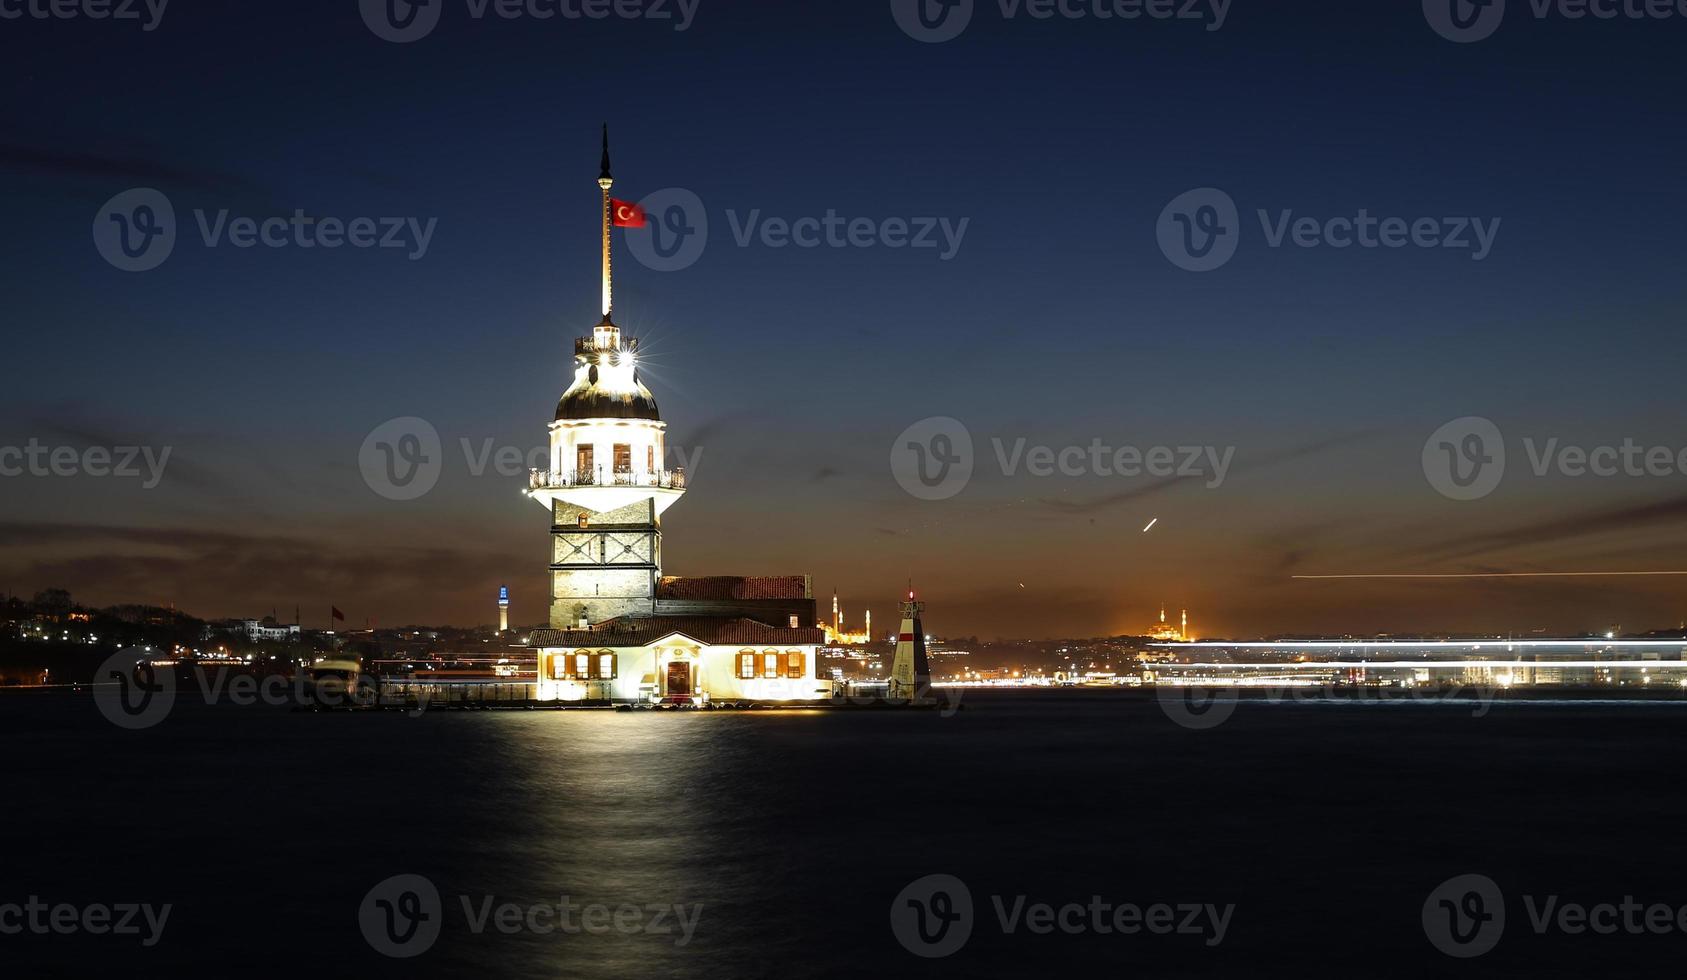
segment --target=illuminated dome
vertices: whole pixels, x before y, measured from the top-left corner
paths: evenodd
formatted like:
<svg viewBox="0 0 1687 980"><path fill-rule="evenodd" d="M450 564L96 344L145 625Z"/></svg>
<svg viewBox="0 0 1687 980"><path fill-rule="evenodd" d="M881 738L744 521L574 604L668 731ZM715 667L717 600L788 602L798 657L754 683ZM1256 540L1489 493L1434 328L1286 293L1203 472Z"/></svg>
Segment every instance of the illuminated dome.
<svg viewBox="0 0 1687 980"><path fill-rule="evenodd" d="M576 379L559 400L555 421L572 421L596 419L630 419L660 421L659 409L653 396L636 374L637 340L623 340L619 329L606 319L594 331L594 335L576 341Z"/></svg>
<svg viewBox="0 0 1687 980"><path fill-rule="evenodd" d="M637 419L659 421L660 417L657 405L652 395L642 384L635 381L633 391L610 392L600 385L575 383L560 399L555 416L555 420L618 419Z"/></svg>

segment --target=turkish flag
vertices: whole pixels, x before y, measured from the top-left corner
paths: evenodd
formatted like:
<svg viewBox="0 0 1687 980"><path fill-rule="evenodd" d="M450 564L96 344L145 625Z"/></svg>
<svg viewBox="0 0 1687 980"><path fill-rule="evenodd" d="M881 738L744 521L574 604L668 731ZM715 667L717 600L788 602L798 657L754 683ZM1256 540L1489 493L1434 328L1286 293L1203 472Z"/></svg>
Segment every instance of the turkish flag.
<svg viewBox="0 0 1687 980"><path fill-rule="evenodd" d="M331 616L333 620L344 621L345 617L343 613L336 607L331 606Z"/></svg>
<svg viewBox="0 0 1687 980"><path fill-rule="evenodd" d="M628 202L612 199L611 203L612 221L615 226L619 227L638 228L646 226L646 213L640 205Z"/></svg>

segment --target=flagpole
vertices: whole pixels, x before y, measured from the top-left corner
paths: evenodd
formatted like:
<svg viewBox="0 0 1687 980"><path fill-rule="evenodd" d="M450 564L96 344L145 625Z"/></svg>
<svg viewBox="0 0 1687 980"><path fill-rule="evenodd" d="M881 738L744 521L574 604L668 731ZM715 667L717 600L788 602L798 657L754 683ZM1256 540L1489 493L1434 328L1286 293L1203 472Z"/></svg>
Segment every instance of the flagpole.
<svg viewBox="0 0 1687 980"><path fill-rule="evenodd" d="M602 305L605 324L610 322L612 307L611 217L611 202L610 193L613 183L611 172L607 126L606 122L603 127L603 147L600 176L598 182L602 195Z"/></svg>

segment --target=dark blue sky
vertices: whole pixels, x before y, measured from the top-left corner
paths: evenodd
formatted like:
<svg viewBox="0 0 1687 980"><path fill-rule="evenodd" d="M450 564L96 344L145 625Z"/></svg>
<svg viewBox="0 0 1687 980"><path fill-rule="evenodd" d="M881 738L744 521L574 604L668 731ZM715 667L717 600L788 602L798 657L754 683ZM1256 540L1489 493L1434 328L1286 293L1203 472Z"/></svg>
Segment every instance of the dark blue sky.
<svg viewBox="0 0 1687 980"><path fill-rule="evenodd" d="M683 186L704 201L712 228L702 259L677 272L641 266L618 237L617 320L647 344L649 380L678 445L703 448L690 494L666 516L667 565L674 574L804 572L887 621L909 575L930 595L934 630L989 635L1071 635L1137 629L1159 603L1188 607L1205 632L1671 627L1687 614L1676 579L1370 584L1291 581L1293 573L1677 568L1687 476L1534 477L1522 441L1682 447L1683 81L1687 20L1541 20L1517 0L1492 38L1456 45L1431 31L1420 2L1233 2L1221 30L1180 21L1010 18L986 0L958 39L929 45L903 34L883 0L805 5L702 0L693 23L472 18L467 0L448 0L432 34L408 45L378 39L352 2L172 3L150 33L131 22L1 19L6 359L0 444L171 446L163 482L22 475L0 479L0 589L68 586L90 601L170 601L206 616L339 607L380 622L489 622L494 586L510 583L522 623L542 619L547 522L514 477L471 473L460 443L538 447L569 372L569 342L597 321L597 126L612 123L618 198ZM205 247L191 213L438 219L424 258L393 250ZM1268 248L1256 212L1350 218L1362 208L1374 216L1500 219L1492 253L1476 262L1468 249ZM1225 483L1001 473L991 443L1236 447ZM967 220L958 250L739 246L732 221L825 216ZM929 415L960 418L977 442L976 476L958 497L924 502L901 491L888 462L898 432ZM1438 425L1469 414L1494 420L1512 457L1501 488L1478 501L1449 501L1426 481L1420 451ZM1155 227L1169 201L1202 186L1223 189L1239 206L1243 239L1232 262L1207 274L1182 271L1160 252ZM359 475L359 446L393 416L425 417L445 440L439 487L415 502L384 500ZM89 232L107 199L137 186L164 191L179 217L176 249L151 272L120 272L102 258Z"/></svg>

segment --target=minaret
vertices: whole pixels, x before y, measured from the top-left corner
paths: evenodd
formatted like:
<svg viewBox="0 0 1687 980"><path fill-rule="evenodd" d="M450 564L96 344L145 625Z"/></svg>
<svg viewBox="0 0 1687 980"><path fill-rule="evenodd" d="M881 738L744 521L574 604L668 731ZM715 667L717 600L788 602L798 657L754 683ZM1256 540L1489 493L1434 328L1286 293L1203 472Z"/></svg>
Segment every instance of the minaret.
<svg viewBox="0 0 1687 980"><path fill-rule="evenodd" d="M912 700L929 694L931 681L921 617L925 603L916 601L914 592L910 589L907 601L900 603L902 620L888 687L887 697L892 700Z"/></svg>
<svg viewBox="0 0 1687 980"><path fill-rule="evenodd" d="M870 643L872 640L871 615L870 608L865 613L865 624L864 629L866 642Z"/></svg>
<svg viewBox="0 0 1687 980"><path fill-rule="evenodd" d="M629 615L653 615L661 564L660 515L684 494L684 471L665 469L665 428L655 400L638 373L638 341L624 338L613 321L610 190L613 186L606 125L598 184L601 195L602 318L589 335L574 341L574 380L561 397L550 430L550 468L532 471L527 495L552 511L551 627L568 629Z"/></svg>
<svg viewBox="0 0 1687 980"><path fill-rule="evenodd" d="M1188 627L1188 621L1187 610L1183 609L1181 615L1180 638L1185 641L1189 640Z"/></svg>

